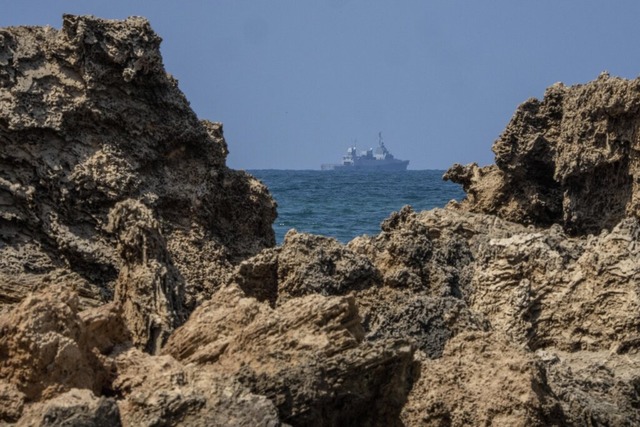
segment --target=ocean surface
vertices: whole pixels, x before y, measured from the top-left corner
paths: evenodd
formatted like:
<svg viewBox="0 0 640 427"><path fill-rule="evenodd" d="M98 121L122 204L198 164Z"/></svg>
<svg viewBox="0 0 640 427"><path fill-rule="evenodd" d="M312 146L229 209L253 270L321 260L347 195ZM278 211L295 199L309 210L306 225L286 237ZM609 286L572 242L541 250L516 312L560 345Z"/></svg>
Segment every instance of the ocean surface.
<svg viewBox="0 0 640 427"><path fill-rule="evenodd" d="M442 180L443 170L437 170L382 172L312 171L288 170L252 170L247 171L266 184L278 205L278 217L274 223L277 243L281 243L287 231L293 228L300 232L305 232L333 237L345 243L357 236L365 234L374 235L380 233L380 223L394 211L398 211L405 205L411 205L416 211L445 206L452 199L461 200L464 196L461 186Z"/></svg>

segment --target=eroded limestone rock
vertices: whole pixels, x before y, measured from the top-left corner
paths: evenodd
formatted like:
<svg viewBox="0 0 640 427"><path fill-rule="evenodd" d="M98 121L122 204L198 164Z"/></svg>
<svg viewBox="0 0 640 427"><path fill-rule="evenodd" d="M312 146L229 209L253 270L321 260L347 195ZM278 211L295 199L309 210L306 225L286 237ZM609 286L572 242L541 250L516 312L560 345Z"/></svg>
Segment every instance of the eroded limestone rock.
<svg viewBox="0 0 640 427"><path fill-rule="evenodd" d="M117 355L115 360L119 374L113 385L114 390L120 397L118 405L123 425L136 426L171 425L216 426L220 425L274 427L282 426L275 406L268 398L253 393L231 376L191 364L184 365L170 356L151 356L136 349L130 349Z"/></svg>
<svg viewBox="0 0 640 427"><path fill-rule="evenodd" d="M18 427L37 426L48 427L69 426L121 427L120 414L114 398L97 397L90 391L86 389L72 389L52 399L32 405L26 411L17 424Z"/></svg>
<svg viewBox="0 0 640 427"><path fill-rule="evenodd" d="M258 255L241 263L232 277L232 281L239 285L246 293L259 299L269 301L272 305L281 304L290 299L311 294L332 295L344 295L350 292L367 288L379 282L378 273L368 258L361 256L346 248L335 239L290 230L279 248L264 250Z"/></svg>
<svg viewBox="0 0 640 427"><path fill-rule="evenodd" d="M13 27L0 30L0 162L0 283L0 304L16 303L37 287L51 282L52 277L75 281L82 290L82 307L94 306L111 300L123 262L119 256L115 236L107 231L109 213L116 205L129 199L138 200L153 211L168 251L185 282L185 305L189 310L219 287L237 262L275 244L272 225L276 208L265 187L246 173L228 170L225 165L227 150L221 124L198 120L172 77L165 72L159 48L161 41L144 18L135 17L120 21L65 15L60 31L49 27Z"/></svg>
<svg viewBox="0 0 640 427"><path fill-rule="evenodd" d="M0 380L13 385L29 401L47 399L74 388L84 388L100 393L108 378L108 373L88 342L84 323L78 314L78 297L75 292L56 286L38 293L31 294L9 312L0 316Z"/></svg>
<svg viewBox="0 0 640 427"><path fill-rule="evenodd" d="M545 365L547 380L550 389L558 399L565 415L567 425L604 425L617 426L634 425L640 423L640 411L638 411L640 375L640 357L638 353L621 355L608 351L589 351L567 352L553 350L536 352Z"/></svg>
<svg viewBox="0 0 640 427"><path fill-rule="evenodd" d="M410 386L413 348L408 343L398 340L383 340L373 343L363 342L364 334L353 297L326 297L318 294L292 299L273 309L266 303L245 297L239 288L233 286L219 292L209 301L198 308L187 322L171 336L163 351L186 363L201 365L204 369L231 374L254 393L267 396L278 408L282 420L293 425L397 424L399 412Z"/></svg>
<svg viewBox="0 0 640 427"><path fill-rule="evenodd" d="M495 165L481 168L474 164L466 166L454 165L444 177L462 185L468 194L461 207L472 211L493 214L515 222L545 226L560 224L570 234L598 233L603 229L610 229L626 216L638 216L639 179L638 158L640 111L640 81L611 77L605 73L590 83L566 87L560 83L548 88L542 100L531 99L520 105L503 133L494 144Z"/></svg>
<svg viewBox="0 0 640 427"><path fill-rule="evenodd" d="M118 251L123 262L115 287L115 303L121 308L122 316L131 332L134 344L151 353L157 353L173 330L183 322L185 317L184 296L184 281L174 265L164 239L161 234L159 224L149 209L137 200L126 200L117 204L109 214L108 230L117 235Z"/></svg>
<svg viewBox="0 0 640 427"><path fill-rule="evenodd" d="M420 370L420 375L402 411L402 420L406 425L438 426L447 425L456 426L473 425L536 426L565 425L564 416L557 400L547 385L543 365L536 357L522 349L513 346L503 337L485 333L463 333L449 341L441 358L434 360L422 360Z"/></svg>
<svg viewBox="0 0 640 427"><path fill-rule="evenodd" d="M640 325L640 223L637 212L639 83L605 76L585 85L549 88L544 99L524 102L495 146L496 166L454 165L446 177L464 185L468 198L459 205L417 213L407 207L385 219L377 236L356 238L346 246L328 238L290 231L281 247L272 248L275 205L264 186L244 172L231 171L224 165L227 148L220 124L197 120L173 78L163 70L158 37L142 17L118 21L65 15L62 29L21 27L0 29L0 259L0 422L22 425L290 425L638 425Z"/></svg>

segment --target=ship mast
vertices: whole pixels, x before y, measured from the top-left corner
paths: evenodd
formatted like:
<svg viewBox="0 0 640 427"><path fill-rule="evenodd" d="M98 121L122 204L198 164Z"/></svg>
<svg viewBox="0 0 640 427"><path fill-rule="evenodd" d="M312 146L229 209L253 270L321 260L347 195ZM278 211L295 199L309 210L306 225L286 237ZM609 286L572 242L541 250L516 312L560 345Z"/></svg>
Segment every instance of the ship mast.
<svg viewBox="0 0 640 427"><path fill-rule="evenodd" d="M390 154L386 148L384 144L382 136L382 132L380 130L379 135L379 147L380 147L382 152L385 157Z"/></svg>

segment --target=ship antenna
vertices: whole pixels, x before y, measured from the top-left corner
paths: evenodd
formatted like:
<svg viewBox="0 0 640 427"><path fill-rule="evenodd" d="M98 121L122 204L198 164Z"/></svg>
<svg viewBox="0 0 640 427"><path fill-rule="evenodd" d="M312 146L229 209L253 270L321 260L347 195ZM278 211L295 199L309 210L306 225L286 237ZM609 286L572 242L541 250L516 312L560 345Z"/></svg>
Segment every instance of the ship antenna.
<svg viewBox="0 0 640 427"><path fill-rule="evenodd" d="M379 135L379 144L380 146L384 146L382 135L382 133L380 130Z"/></svg>

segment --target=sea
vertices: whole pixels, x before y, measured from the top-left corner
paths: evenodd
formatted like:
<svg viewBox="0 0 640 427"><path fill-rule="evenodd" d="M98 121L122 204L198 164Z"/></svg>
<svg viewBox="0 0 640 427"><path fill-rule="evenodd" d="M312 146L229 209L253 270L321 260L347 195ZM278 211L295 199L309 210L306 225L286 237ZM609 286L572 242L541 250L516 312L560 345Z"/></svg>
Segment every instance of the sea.
<svg viewBox="0 0 640 427"><path fill-rule="evenodd" d="M250 170L247 171L264 183L269 189L278 206L278 217L273 225L277 243L282 243L285 234L291 229L299 231L333 237L345 244L358 235L377 235L380 231L380 223L393 212L399 210L406 205L411 205L415 211L425 210L444 206L451 200L461 200L465 195L460 185L442 180L443 170L416 170L381 172L361 171L270 170Z"/></svg>

